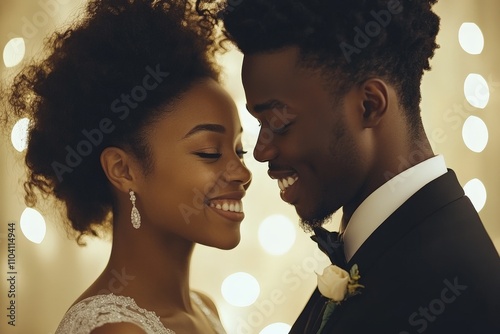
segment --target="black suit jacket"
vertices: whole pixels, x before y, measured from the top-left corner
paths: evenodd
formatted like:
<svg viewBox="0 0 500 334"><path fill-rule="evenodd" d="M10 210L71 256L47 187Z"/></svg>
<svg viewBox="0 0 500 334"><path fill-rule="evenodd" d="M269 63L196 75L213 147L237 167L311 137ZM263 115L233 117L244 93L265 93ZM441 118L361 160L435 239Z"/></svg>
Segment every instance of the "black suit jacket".
<svg viewBox="0 0 500 334"><path fill-rule="evenodd" d="M446 174L426 185L410 198L373 232L349 262L348 267L358 264L361 277L360 281L365 287L360 294L345 301L336 309L323 332L339 334L348 333L364 334L449 333L500 333L500 258L477 213L461 187L453 171L449 170ZM326 299L316 289L290 332L294 334L317 333Z"/></svg>

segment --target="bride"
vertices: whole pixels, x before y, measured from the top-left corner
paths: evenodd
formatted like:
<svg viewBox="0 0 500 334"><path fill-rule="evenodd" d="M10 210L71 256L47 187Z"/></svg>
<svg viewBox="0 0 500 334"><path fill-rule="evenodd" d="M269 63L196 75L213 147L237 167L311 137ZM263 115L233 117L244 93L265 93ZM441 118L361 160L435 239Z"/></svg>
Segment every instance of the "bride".
<svg viewBox="0 0 500 334"><path fill-rule="evenodd" d="M234 102L219 84L219 70L213 59L219 43L212 21L196 13L193 3L183 0L93 0L87 5L84 16L65 31L53 35L49 43L46 58L27 67L15 78L10 94L11 109L9 118L29 117L31 121L26 159L28 178L25 184L27 204L35 206L37 196L51 195L63 204L65 216L79 243L88 235L98 235L107 228L112 234L112 249L109 261L103 272L67 311L57 330L56 334L75 333L224 333L214 304L205 294L192 291L189 285L189 265L195 242L225 250L235 247L240 241L240 224L244 217L241 201L252 177L243 162L242 129Z"/></svg>

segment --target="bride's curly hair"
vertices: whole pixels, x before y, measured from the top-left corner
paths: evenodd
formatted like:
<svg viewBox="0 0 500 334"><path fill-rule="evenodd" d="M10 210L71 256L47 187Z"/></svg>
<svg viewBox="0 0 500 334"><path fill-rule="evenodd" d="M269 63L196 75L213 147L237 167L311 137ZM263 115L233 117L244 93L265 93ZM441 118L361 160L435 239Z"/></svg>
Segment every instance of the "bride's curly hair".
<svg viewBox="0 0 500 334"><path fill-rule="evenodd" d="M421 99L420 84L424 71L430 69L429 61L438 47L436 37L439 30L440 19L431 9L438 0L244 0L223 0L223 8L218 15L224 22L225 35L245 54L275 51L288 46L298 46L301 52L301 66L321 69L337 94L341 96L354 85L363 81L371 76L383 77L395 86L403 108L416 136L421 131L420 110L419 104ZM366 36L356 38L357 34Z"/></svg>
<svg viewBox="0 0 500 334"><path fill-rule="evenodd" d="M80 244L82 235L96 235L100 227L109 225L112 217L113 197L109 184L100 164L100 155L104 148L111 145L129 149L142 164L146 173L152 169L153 161L143 136L145 127L167 110L161 107L172 103L196 81L202 78L219 79L219 70L214 61L215 54L222 50L214 18L196 10L196 3L184 0L91 0L82 16L67 29L53 34L46 44L47 55L23 68L15 78L8 92L9 108L4 115L4 125L9 126L20 118L27 117L30 121L28 141L25 159L28 175L24 184L26 205L35 206L38 197L53 197L65 207L64 218ZM93 129L101 129L99 134Z"/></svg>

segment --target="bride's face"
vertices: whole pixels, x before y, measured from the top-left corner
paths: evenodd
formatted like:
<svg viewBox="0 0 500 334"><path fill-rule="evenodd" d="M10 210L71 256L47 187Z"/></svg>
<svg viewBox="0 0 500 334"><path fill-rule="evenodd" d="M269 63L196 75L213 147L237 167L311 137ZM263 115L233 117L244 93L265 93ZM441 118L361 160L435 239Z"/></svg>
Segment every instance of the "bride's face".
<svg viewBox="0 0 500 334"><path fill-rule="evenodd" d="M250 183L251 174L243 162L242 129L235 104L229 95L215 81L206 79L196 84L174 105L173 109L148 129L147 138L151 152L153 163L152 171L145 176L136 192L142 219L141 228L152 228L172 236L223 249L234 248L240 242L240 224L244 218L243 207L241 200Z"/></svg>

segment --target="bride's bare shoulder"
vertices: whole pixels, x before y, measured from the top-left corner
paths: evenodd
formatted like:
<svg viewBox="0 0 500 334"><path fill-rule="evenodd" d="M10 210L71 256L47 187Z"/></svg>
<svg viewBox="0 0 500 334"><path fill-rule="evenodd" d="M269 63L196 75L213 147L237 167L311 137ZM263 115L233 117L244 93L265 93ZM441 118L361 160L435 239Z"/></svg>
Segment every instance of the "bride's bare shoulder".
<svg viewBox="0 0 500 334"><path fill-rule="evenodd" d="M219 316L216 305L215 304L211 298L207 295L206 294L199 291L194 291L200 298L205 305L213 312L213 314L219 317Z"/></svg>

